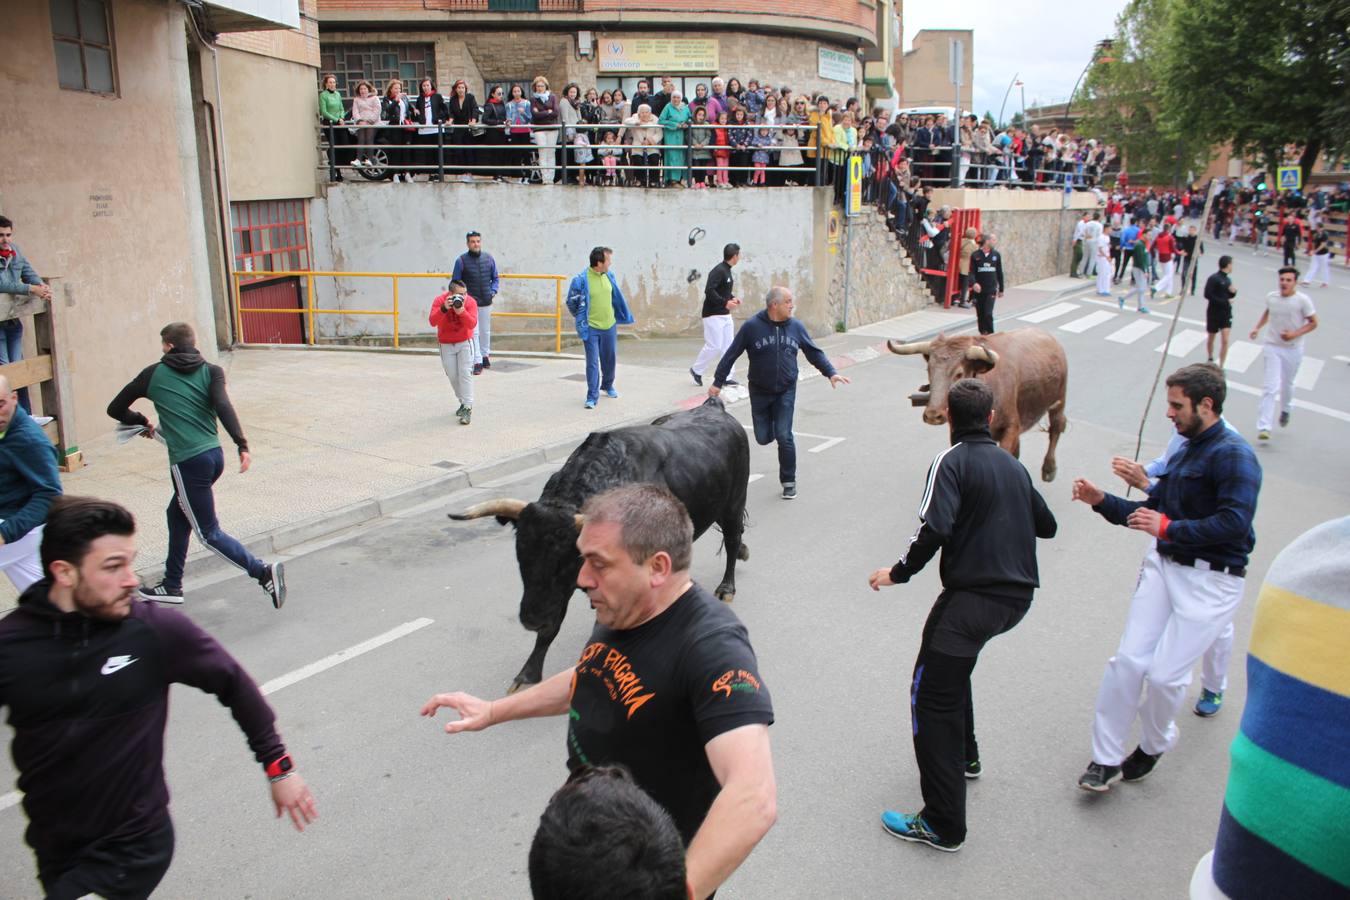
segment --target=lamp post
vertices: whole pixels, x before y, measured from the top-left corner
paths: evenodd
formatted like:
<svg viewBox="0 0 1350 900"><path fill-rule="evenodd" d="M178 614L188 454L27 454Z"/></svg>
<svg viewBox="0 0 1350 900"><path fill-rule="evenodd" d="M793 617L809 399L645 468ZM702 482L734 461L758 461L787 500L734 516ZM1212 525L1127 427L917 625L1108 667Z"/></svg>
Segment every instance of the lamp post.
<svg viewBox="0 0 1350 900"><path fill-rule="evenodd" d="M1064 118L1072 128L1071 108L1074 97L1085 76L1094 64L1115 62L1114 58L1104 55L1112 49L1114 43L1112 39L1106 38L1099 41L1095 46L1093 55L1078 78L1066 104Z"/></svg>
<svg viewBox="0 0 1350 900"><path fill-rule="evenodd" d="M1002 129L1003 123L1003 114L1008 97L1013 87L1019 84L1018 77L1019 73L1015 73L1009 85L1002 102L998 118L998 127Z"/></svg>

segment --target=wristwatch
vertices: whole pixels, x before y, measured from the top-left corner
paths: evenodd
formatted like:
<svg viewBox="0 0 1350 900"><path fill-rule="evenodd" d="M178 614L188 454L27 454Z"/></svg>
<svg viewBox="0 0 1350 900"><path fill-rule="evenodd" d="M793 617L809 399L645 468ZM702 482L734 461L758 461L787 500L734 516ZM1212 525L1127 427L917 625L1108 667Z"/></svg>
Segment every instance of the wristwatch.
<svg viewBox="0 0 1350 900"><path fill-rule="evenodd" d="M289 776L292 772L294 768L293 762L289 754L286 754L271 763L266 767L265 772L270 781L279 781Z"/></svg>

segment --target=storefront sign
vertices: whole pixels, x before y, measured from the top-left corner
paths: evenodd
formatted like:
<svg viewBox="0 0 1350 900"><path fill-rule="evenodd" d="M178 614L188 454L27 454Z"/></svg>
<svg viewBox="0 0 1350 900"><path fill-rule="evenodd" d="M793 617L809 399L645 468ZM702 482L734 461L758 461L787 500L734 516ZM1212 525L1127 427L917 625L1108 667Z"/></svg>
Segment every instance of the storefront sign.
<svg viewBox="0 0 1350 900"><path fill-rule="evenodd" d="M854 80L854 57L850 54L821 47L818 50L818 76L824 79L852 84Z"/></svg>
<svg viewBox="0 0 1350 900"><path fill-rule="evenodd" d="M615 36L600 39L598 57L599 71L603 73L633 72L662 74L667 73L714 73L718 71L719 39L649 38L628 38Z"/></svg>

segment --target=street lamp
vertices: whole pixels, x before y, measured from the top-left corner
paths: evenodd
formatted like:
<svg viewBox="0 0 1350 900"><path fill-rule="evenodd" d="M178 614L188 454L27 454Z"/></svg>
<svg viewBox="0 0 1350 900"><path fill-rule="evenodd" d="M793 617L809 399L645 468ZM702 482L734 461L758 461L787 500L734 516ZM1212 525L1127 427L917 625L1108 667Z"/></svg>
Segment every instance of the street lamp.
<svg viewBox="0 0 1350 900"><path fill-rule="evenodd" d="M1105 55L1111 51L1114 41L1108 37L1099 41L1095 46L1093 55L1078 78L1069 97L1064 114L1064 119L1071 124L1071 106L1076 93L1084 78L1093 65L1099 63L1110 63L1116 60L1112 57Z"/></svg>
<svg viewBox="0 0 1350 900"><path fill-rule="evenodd" d="M1003 114L1008 97L1013 87L1019 84L1018 77L1019 73L1015 73L1012 80L1009 85L1004 97L1001 105L997 123L999 128L1003 128Z"/></svg>

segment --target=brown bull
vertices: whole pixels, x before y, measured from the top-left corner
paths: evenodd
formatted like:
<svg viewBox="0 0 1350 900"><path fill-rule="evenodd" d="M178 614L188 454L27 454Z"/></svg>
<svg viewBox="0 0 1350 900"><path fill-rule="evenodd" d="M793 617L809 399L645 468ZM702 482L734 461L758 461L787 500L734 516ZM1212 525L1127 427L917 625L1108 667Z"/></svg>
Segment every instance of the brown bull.
<svg viewBox="0 0 1350 900"><path fill-rule="evenodd" d="M911 343L888 342L889 350L900 355L922 354L927 361L929 382L910 398L914 405L924 405L923 421L931 425L945 424L947 393L953 382L968 376L984 380L994 392L994 417L990 428L994 440L1015 456L1019 456L1020 436L1048 415L1049 446L1041 469L1044 482L1053 481L1057 470L1055 455L1057 443L1066 425L1067 360L1062 346L1052 335L1038 328L1029 327L987 335L947 337L940 334L931 341Z"/></svg>

